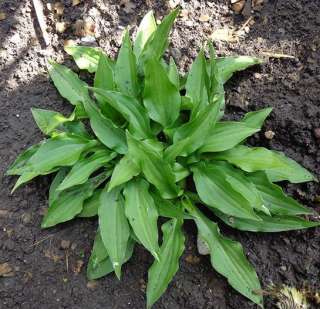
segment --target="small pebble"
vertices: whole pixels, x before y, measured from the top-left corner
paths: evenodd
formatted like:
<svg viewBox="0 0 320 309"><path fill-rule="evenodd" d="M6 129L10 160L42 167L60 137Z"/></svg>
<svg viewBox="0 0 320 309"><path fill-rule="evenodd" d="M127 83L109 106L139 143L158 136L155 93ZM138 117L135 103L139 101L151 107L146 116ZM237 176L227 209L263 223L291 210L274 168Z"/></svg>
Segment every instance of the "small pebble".
<svg viewBox="0 0 320 309"><path fill-rule="evenodd" d="M275 134L273 131L269 130L264 133L266 139L272 140L274 138Z"/></svg>
<svg viewBox="0 0 320 309"><path fill-rule="evenodd" d="M88 281L87 284L87 288L90 289L95 289L97 286L97 282L95 281Z"/></svg>
<svg viewBox="0 0 320 309"><path fill-rule="evenodd" d="M31 221L31 214L27 213L24 213L21 217L23 223L26 224L30 223Z"/></svg>

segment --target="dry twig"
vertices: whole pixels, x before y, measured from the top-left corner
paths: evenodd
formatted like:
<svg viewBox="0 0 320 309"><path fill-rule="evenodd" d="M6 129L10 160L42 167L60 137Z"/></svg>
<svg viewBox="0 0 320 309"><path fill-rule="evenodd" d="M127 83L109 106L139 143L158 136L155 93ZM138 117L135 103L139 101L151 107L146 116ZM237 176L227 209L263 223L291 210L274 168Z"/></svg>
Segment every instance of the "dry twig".
<svg viewBox="0 0 320 309"><path fill-rule="evenodd" d="M33 5L36 13L37 18L42 34L46 46L50 45L50 40L49 35L47 31L47 28L45 18L43 11L43 5L41 1L42 0L31 0L33 1Z"/></svg>

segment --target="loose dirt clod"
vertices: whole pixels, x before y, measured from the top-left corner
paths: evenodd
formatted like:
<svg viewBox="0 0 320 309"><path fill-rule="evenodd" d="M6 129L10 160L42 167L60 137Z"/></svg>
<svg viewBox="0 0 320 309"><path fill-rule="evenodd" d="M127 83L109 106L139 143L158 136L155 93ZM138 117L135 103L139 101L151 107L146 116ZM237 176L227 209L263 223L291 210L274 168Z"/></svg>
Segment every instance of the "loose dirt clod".
<svg viewBox="0 0 320 309"><path fill-rule="evenodd" d="M66 249L70 248L70 246L71 242L68 240L62 240L60 245L61 249L67 250Z"/></svg>
<svg viewBox="0 0 320 309"><path fill-rule="evenodd" d="M185 259L187 263L192 264L198 264L200 262L200 258L197 256L196 256L189 254Z"/></svg>
<svg viewBox="0 0 320 309"><path fill-rule="evenodd" d="M4 263L0 264L0 277L10 277L14 276L14 273L12 267L7 263Z"/></svg>
<svg viewBox="0 0 320 309"><path fill-rule="evenodd" d="M0 21L7 19L6 18L6 14L4 12L0 12Z"/></svg>
<svg viewBox="0 0 320 309"><path fill-rule="evenodd" d="M320 139L320 128L316 128L315 130L314 128L314 136L318 139Z"/></svg>

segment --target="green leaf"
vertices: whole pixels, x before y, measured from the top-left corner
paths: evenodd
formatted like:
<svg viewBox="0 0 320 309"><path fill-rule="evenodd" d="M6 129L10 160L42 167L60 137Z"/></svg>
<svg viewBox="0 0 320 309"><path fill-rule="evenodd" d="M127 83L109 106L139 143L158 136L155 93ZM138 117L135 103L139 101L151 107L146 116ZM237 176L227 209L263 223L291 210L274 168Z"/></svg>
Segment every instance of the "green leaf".
<svg viewBox="0 0 320 309"><path fill-rule="evenodd" d="M252 172L262 170L268 170L268 169L285 167L285 162L280 158L278 153L275 152L262 147L248 147L243 145L239 145L231 149L214 155L213 154L213 159L224 160L239 167L243 170L247 172Z"/></svg>
<svg viewBox="0 0 320 309"><path fill-rule="evenodd" d="M175 122L179 115L181 100L180 96L179 91L170 81L166 71L162 66L159 61L150 58L147 62L145 66L145 77L144 100L144 105L148 112L151 119L161 124L165 128L170 127Z"/></svg>
<svg viewBox="0 0 320 309"><path fill-rule="evenodd" d="M111 260L110 259L108 255L108 253L103 243L100 232L98 231L95 238L94 243L92 250L91 255L88 262L87 271L87 278L90 280L94 280L102 277L114 271Z"/></svg>
<svg viewBox="0 0 320 309"><path fill-rule="evenodd" d="M165 152L165 158L169 161L174 160L177 155L184 156L188 155L192 153L202 146L205 142L207 138L211 128L215 126L219 113L221 100L207 106L191 121L184 124L175 130L173 137L173 145L167 148Z"/></svg>
<svg viewBox="0 0 320 309"><path fill-rule="evenodd" d="M78 137L76 138L90 139L92 138L88 132L87 132L85 127L83 123L79 121L73 121L69 122L65 122L61 127L61 130L71 136Z"/></svg>
<svg viewBox="0 0 320 309"><path fill-rule="evenodd" d="M49 206L50 208L52 204L57 198L61 192L62 191L57 191L58 186L61 184L65 177L68 173L69 172L69 168L65 167L61 168L59 170L56 174L50 186L49 191Z"/></svg>
<svg viewBox="0 0 320 309"><path fill-rule="evenodd" d="M175 175L175 179L177 183L178 182L184 179L188 176L190 175L190 171L185 167L179 163L177 162L175 162L173 166L173 170Z"/></svg>
<svg viewBox="0 0 320 309"><path fill-rule="evenodd" d="M239 169L235 168L229 164L225 162L213 162L215 168L224 174L226 181L230 184L233 189L239 193L250 203L251 207L268 215L270 215L269 209L264 205L264 202L260 193L256 187L244 173Z"/></svg>
<svg viewBox="0 0 320 309"><path fill-rule="evenodd" d="M292 198L284 194L281 188L269 181L264 172L256 172L258 173L249 174L248 176L249 180L253 183L259 192L263 200L265 206L269 209L271 213L281 215L290 215L309 214L313 214L312 210L305 207L300 204Z"/></svg>
<svg viewBox="0 0 320 309"><path fill-rule="evenodd" d="M253 172L261 170L265 170L272 181L278 181L287 180L293 183L305 182L315 180L314 176L296 162L284 156L282 153L266 149L262 147L250 147L239 145L231 149L214 155L213 158L220 160L225 160L239 167L247 172Z"/></svg>
<svg viewBox="0 0 320 309"><path fill-rule="evenodd" d="M192 99L191 100L193 105L192 114L191 118L193 119L197 114L201 110L208 104L208 92L207 85L208 79L206 65L206 60L202 49L193 63L189 72L185 87L186 89L186 96Z"/></svg>
<svg viewBox="0 0 320 309"><path fill-rule="evenodd" d="M140 168L131 160L129 156L124 156L117 164L114 169L109 183L108 190L110 191L114 188L118 186L127 182L140 173Z"/></svg>
<svg viewBox="0 0 320 309"><path fill-rule="evenodd" d="M110 258L106 249L104 245L99 231L98 231L95 239L94 244L91 255L89 259L87 270L87 276L89 280L94 280L102 277L114 271ZM126 251L125 258L125 263L129 260L132 255L134 246L134 241L131 239L129 239L128 244Z"/></svg>
<svg viewBox="0 0 320 309"><path fill-rule="evenodd" d="M150 126L150 122L146 111L140 103L139 101L132 97L130 97L119 92L111 91L107 91L97 88L91 88L93 91L108 102L109 105L120 113L129 123L129 128L132 133L137 133L138 137L145 138L149 138L153 136Z"/></svg>
<svg viewBox="0 0 320 309"><path fill-rule="evenodd" d="M217 213L215 210L215 214L228 225L239 230L245 231L256 232L281 232L285 231L298 230L302 229L315 227L320 226L320 222L314 222L303 219L299 217L291 216L267 216L259 213L259 215L263 221L255 221L241 218L229 217L219 212Z"/></svg>
<svg viewBox="0 0 320 309"><path fill-rule="evenodd" d="M165 217L170 219L173 218L177 219L182 217L185 219L192 219L192 217L181 209L180 204L174 203L169 200L163 199L158 193L153 191L151 194L158 210L159 216Z"/></svg>
<svg viewBox="0 0 320 309"><path fill-rule="evenodd" d="M54 171L55 168L59 166L71 166L78 160L80 155L86 148L90 148L90 145L94 145L95 141L87 142L83 140L75 138L69 137L66 135L60 135L55 137L48 140L42 144L29 160L26 165L24 169L23 173L18 180L13 190L17 189L20 185L30 180L39 175L45 175Z"/></svg>
<svg viewBox="0 0 320 309"><path fill-rule="evenodd" d="M161 23L150 37L146 43L144 48L140 56L142 59L142 64L147 60L153 59L155 60L159 60L168 46L168 38L170 31L175 19L179 13L179 9L175 9L168 15L163 19Z"/></svg>
<svg viewBox="0 0 320 309"><path fill-rule="evenodd" d="M98 68L94 78L94 88L100 88L106 90L115 90L114 72L112 64L110 61L110 59L103 54L101 54L98 65ZM115 123L118 123L120 120L119 114L97 93L94 94L99 104L101 110L104 115Z"/></svg>
<svg viewBox="0 0 320 309"><path fill-rule="evenodd" d="M94 153L89 157L85 157L79 160L72 168L61 184L59 186L56 190L64 190L76 185L82 184L86 182L92 173L102 167L108 162L115 158L116 154L107 150L101 149Z"/></svg>
<svg viewBox="0 0 320 309"><path fill-rule="evenodd" d="M237 56L235 57L221 57L216 59L217 63L217 65L221 73L221 77L224 83L231 78L234 73L238 71L244 70L251 66L255 65L260 64L263 62L262 60L254 57L246 56Z"/></svg>
<svg viewBox="0 0 320 309"><path fill-rule="evenodd" d="M130 228L125 213L124 200L119 190L114 190L109 193L106 187L102 192L100 198L100 206L98 211L101 236L105 247L110 257L116 275L120 280L122 264L125 262L126 251L130 235Z"/></svg>
<svg viewBox="0 0 320 309"><path fill-rule="evenodd" d="M112 65L110 62L110 60L106 55L102 54L100 57L96 73L94 79L94 87L99 88L106 90L114 90L114 73Z"/></svg>
<svg viewBox="0 0 320 309"><path fill-rule="evenodd" d="M38 150L41 145L41 143L31 146L20 154L16 159L8 168L6 175L21 175L24 171L30 159Z"/></svg>
<svg viewBox="0 0 320 309"><path fill-rule="evenodd" d="M72 219L82 211L83 206L83 202L93 194L94 190L110 176L110 173L106 172L103 172L86 182L85 184L73 187L58 194L53 196L53 201L49 208L47 213L44 217L41 226L42 228L46 228L51 227L57 224L68 221Z"/></svg>
<svg viewBox="0 0 320 309"><path fill-rule="evenodd" d="M257 275L254 269L247 259L243 251L241 244L225 237L221 235L217 224L211 221L207 218L188 200L184 200L183 205L194 218L198 229L199 235L209 248L211 257L211 263L214 269L222 275L226 277L229 283L232 287L255 303L263 307L263 300L261 294L257 293L261 288Z"/></svg>
<svg viewBox="0 0 320 309"><path fill-rule="evenodd" d="M78 215L78 217L86 218L93 217L97 215L98 215L98 209L100 205L100 195L102 191L101 189L97 189L93 194L93 195L84 201L82 210Z"/></svg>
<svg viewBox="0 0 320 309"><path fill-rule="evenodd" d="M179 90L180 88L180 81L178 69L173 58L171 56L170 58L169 69L168 73L168 77L171 83Z"/></svg>
<svg viewBox="0 0 320 309"><path fill-rule="evenodd" d="M81 103L89 97L88 94L87 84L81 80L79 78L74 72L65 66L56 63L51 60L49 68L48 67L50 76L59 92L61 96L68 100L71 104L76 105Z"/></svg>
<svg viewBox="0 0 320 309"><path fill-rule="evenodd" d="M80 155L84 150L93 146L96 144L95 141L88 142L85 140L68 136L68 135L61 134L53 138L49 139L41 145L37 151L30 159L27 164L30 171L34 171L40 174L45 171L48 171L55 167L60 166L70 166L74 164L78 160Z"/></svg>
<svg viewBox="0 0 320 309"><path fill-rule="evenodd" d="M151 9L145 16L144 16L138 28L137 33L134 44L134 48L133 48L136 59L138 59L145 46L146 42L151 38L157 27L153 12Z"/></svg>
<svg viewBox="0 0 320 309"><path fill-rule="evenodd" d="M240 122L227 121L225 122L219 122L211 129L209 134L205 141L204 145L199 149L199 153L208 152L219 152L227 150L232 148L243 141L248 137L259 131L259 128L253 128L248 126L244 123Z"/></svg>
<svg viewBox="0 0 320 309"><path fill-rule="evenodd" d="M245 123L248 126L254 128L260 129L262 126L265 120L269 115L272 111L272 108L267 108L256 111L247 113L241 122Z"/></svg>
<svg viewBox="0 0 320 309"><path fill-rule="evenodd" d="M170 164L163 159L162 154L148 143L143 141L139 141L127 132L128 150L129 155L131 160L136 164L143 173L148 181L154 185L158 189L160 193L163 198L173 198L179 195L179 190L175 183L175 176Z"/></svg>
<svg viewBox="0 0 320 309"><path fill-rule="evenodd" d="M124 190L125 200L125 213L136 236L146 249L150 251L153 256L157 259L159 259L158 255L159 251L158 240L158 230L157 225L158 213L153 199L149 192L149 183L140 178L137 178L127 183Z"/></svg>
<svg viewBox="0 0 320 309"><path fill-rule="evenodd" d="M117 87L121 92L125 94L133 97L137 97L139 92L138 78L137 73L136 61L134 53L133 53L128 31L126 29L123 39L115 67L115 80Z"/></svg>
<svg viewBox="0 0 320 309"><path fill-rule="evenodd" d="M287 157L282 153L276 153L281 161L285 162L283 167L272 168L265 171L269 179L273 182L285 181L289 181L292 183L301 183L305 182L314 181L318 182L317 178L302 166L295 161Z"/></svg>
<svg viewBox="0 0 320 309"><path fill-rule="evenodd" d="M202 162L192 167L194 181L196 186L196 189L202 201L209 206L217 209L228 215L255 220L259 220L259 217L255 213L250 203L238 192L234 189L226 179L225 174L217 167L215 165Z"/></svg>
<svg viewBox="0 0 320 309"><path fill-rule="evenodd" d="M125 134L123 130L112 123L112 121L104 116L96 105L90 100L86 100L84 103L85 109L90 118L90 123L91 127L95 134L98 138L103 144L121 154L127 153L127 148Z"/></svg>
<svg viewBox="0 0 320 309"><path fill-rule="evenodd" d="M178 270L179 268L179 260L184 250L185 246L184 244L185 240L181 227L182 227L182 220L172 219L162 225L163 237L163 241L162 245L160 249L160 260L153 263L148 272L147 297L147 307L150 308L160 297L166 290L168 285Z"/></svg>
<svg viewBox="0 0 320 309"><path fill-rule="evenodd" d="M66 122L75 120L74 119L74 114L73 114L69 117L64 117L61 113L44 109L32 108L31 110L34 119L40 129L44 134L49 135L59 126Z"/></svg>
<svg viewBox="0 0 320 309"><path fill-rule="evenodd" d="M211 102L214 98L214 97L223 95L222 96L224 97L224 89L223 84L222 75L219 68L217 64L216 53L216 52L211 42L209 42L209 49L210 57L209 62L207 68L208 73L210 82L210 88L208 89L209 95L209 101ZM221 107L221 109L224 109L224 103Z"/></svg>
<svg viewBox="0 0 320 309"><path fill-rule="evenodd" d="M85 46L67 46L64 48L66 52L74 58L74 60L79 68L83 70L87 70L91 73L96 72L98 67L98 63L101 55L104 55L100 48L89 47Z"/></svg>

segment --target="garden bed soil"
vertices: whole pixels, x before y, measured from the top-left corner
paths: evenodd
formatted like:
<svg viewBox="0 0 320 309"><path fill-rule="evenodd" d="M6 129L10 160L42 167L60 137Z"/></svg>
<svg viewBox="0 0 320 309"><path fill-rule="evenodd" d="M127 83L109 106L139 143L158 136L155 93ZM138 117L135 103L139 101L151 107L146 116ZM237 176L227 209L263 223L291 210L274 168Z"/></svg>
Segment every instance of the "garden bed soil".
<svg viewBox="0 0 320 309"><path fill-rule="evenodd" d="M7 263L11 269L6 277L0 277L0 308L82 308L143 308L145 304L145 291L148 268L152 262L152 257L140 247L136 247L133 258L124 266L122 280L118 281L113 274L95 282L87 282L85 271L97 225L96 220L76 220L48 230L40 230L41 219L46 210L50 177L42 177L19 189L12 196L10 192L16 179L4 176L5 170L21 150L43 139L32 118L30 108L34 106L66 112L72 109L58 94L46 72L45 57L51 57L74 67L70 59L63 51L63 39L77 39L71 26L62 35L55 32L52 16L48 18L49 33L52 46L45 49L30 1L3 0L0 4L0 10L6 14L6 19L0 21L0 136L1 179L0 196L0 264ZM252 13L252 20L242 30L242 36L230 42L216 41L217 55L245 54L264 56L268 53L286 54L293 57L271 57L265 64L235 75L227 84L227 118L236 120L246 112L269 106L274 108L262 131L249 140L251 144L265 146L284 152L320 177L320 139L316 137L314 130L320 127L320 40L319 35L320 19L318 1L265 0L262 9ZM273 283L277 285L284 284L299 287L306 286L315 290L320 289L320 229L271 234L258 234L233 231L220 224L224 233L242 243L249 259L255 267L264 288ZM225 279L214 271L207 256L199 256L196 251L195 227L187 222L185 229L187 237L186 250L181 260L180 269L167 291L153 308L257 308L234 290L227 284ZM71 1L65 1L65 9L62 19L72 24L84 16L91 16L96 24L97 44L113 55L117 52L124 27L136 25L151 7L160 19L169 9L165 1L135 1L127 2L93 0L71 7ZM186 70L198 49L214 30L230 27L241 28L248 16L235 15L228 7L227 1L179 1L189 14L187 21L179 18L174 28L169 52L179 63L181 70ZM287 191L304 204L319 211L320 207L315 200L320 194L319 184L314 183L297 185L284 185ZM266 296L266 308L274 308L275 301ZM264 134L269 129L275 133L273 140L267 140ZM199 18L202 13L211 18L206 23Z"/></svg>

